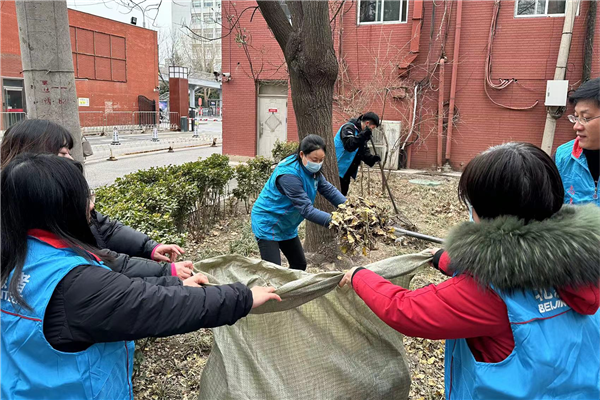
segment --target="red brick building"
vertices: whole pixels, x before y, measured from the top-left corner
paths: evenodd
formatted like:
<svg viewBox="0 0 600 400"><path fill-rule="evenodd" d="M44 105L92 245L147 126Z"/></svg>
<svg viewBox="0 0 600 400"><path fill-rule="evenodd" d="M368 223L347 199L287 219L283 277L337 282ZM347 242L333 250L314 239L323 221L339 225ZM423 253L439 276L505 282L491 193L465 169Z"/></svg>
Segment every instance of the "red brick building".
<svg viewBox="0 0 600 400"><path fill-rule="evenodd" d="M80 103L79 112L139 111L139 96L144 96L158 105L158 58L157 33L158 32L69 9L69 20L77 93ZM25 109L23 91L23 80L15 1L5 0L0 9L0 88L2 92L2 112L5 117L7 111ZM93 124L93 118L82 118L82 125L87 120Z"/></svg>
<svg viewBox="0 0 600 400"><path fill-rule="evenodd" d="M387 136L392 141L406 145L407 153L401 157L412 168L431 168L436 166L438 155L455 169L460 169L475 155L490 146L509 141L524 141L541 145L546 116L545 101L547 80L553 80L564 21L565 2L537 0L462 1L461 26L457 31L458 1L382 0L358 0L346 2L332 23L335 47L340 69L334 97L333 135L344 120L370 110L382 114L393 137ZM258 10L241 11L256 4L252 1L222 2L223 21L240 17L239 28L223 40L222 72L230 74L231 80L223 83L223 140L225 153L249 156L268 153L270 144L277 138L298 139L297 130L282 53ZM582 78L589 2L582 1L575 19L566 75L571 90L579 86ZM573 109L570 105L558 121L553 148L575 137L567 117ZM592 17L596 25L591 66L591 78L600 76L600 16L598 12ZM450 96L453 68L456 72L452 133L448 129ZM330 2L330 9L333 15L341 2ZM460 37L458 53L454 54L456 37ZM445 143L451 133L450 148ZM490 40L492 26L495 33Z"/></svg>

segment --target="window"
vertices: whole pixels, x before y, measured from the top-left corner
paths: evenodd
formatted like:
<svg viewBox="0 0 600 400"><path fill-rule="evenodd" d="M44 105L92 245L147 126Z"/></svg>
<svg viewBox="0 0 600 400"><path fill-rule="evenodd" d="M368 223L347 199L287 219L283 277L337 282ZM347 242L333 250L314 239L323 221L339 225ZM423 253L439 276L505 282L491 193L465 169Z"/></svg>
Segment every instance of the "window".
<svg viewBox="0 0 600 400"><path fill-rule="evenodd" d="M73 59L73 63L75 71L75 77L80 79L99 80L121 82L126 82L126 39L122 37L76 27L70 27L71 43Z"/></svg>
<svg viewBox="0 0 600 400"><path fill-rule="evenodd" d="M515 15L518 16L537 16L564 15L566 6L566 0L517 0Z"/></svg>
<svg viewBox="0 0 600 400"><path fill-rule="evenodd" d="M213 20L213 18L212 13L208 12L206 13L204 13L203 16L204 22L212 22Z"/></svg>
<svg viewBox="0 0 600 400"><path fill-rule="evenodd" d="M194 8L200 8L201 6L201 1L197 0L194 0L192 4Z"/></svg>
<svg viewBox="0 0 600 400"><path fill-rule="evenodd" d="M200 24L202 21L201 17L197 14L193 14L191 18L191 24Z"/></svg>
<svg viewBox="0 0 600 400"><path fill-rule="evenodd" d="M213 7L213 3L214 4L211 0L211 2L206 2L204 3L204 7Z"/></svg>
<svg viewBox="0 0 600 400"><path fill-rule="evenodd" d="M403 23L407 21L408 8L408 0L360 0L359 5L358 16L359 24L372 23Z"/></svg>

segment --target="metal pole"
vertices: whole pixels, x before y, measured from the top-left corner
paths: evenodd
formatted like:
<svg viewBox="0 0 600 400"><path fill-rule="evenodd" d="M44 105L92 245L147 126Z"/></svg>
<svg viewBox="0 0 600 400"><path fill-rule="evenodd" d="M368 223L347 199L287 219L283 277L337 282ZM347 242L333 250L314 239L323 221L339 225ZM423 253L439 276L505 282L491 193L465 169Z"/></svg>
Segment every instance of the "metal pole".
<svg viewBox="0 0 600 400"><path fill-rule="evenodd" d="M396 227L394 227L394 233L398 234L412 237L432 242L440 244L443 244L443 239L427 235L422 234L415 232L406 230Z"/></svg>

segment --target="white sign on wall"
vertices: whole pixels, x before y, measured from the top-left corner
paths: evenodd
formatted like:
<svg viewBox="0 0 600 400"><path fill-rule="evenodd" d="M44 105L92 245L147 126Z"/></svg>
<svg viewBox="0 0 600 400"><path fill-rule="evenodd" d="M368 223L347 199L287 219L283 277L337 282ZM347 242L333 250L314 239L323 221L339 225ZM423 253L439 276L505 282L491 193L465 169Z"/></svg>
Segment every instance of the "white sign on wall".
<svg viewBox="0 0 600 400"><path fill-rule="evenodd" d="M89 107L89 98L78 98L79 106L82 107Z"/></svg>

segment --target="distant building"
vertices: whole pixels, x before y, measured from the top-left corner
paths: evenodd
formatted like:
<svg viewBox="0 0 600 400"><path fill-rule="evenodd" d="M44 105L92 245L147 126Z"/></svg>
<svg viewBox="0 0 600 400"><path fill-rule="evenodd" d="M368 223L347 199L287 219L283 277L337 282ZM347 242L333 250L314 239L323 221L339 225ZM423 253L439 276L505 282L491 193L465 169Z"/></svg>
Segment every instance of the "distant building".
<svg viewBox="0 0 600 400"><path fill-rule="evenodd" d="M157 32L152 30L69 9L68 12L73 60L80 116L82 126L97 125L101 123L101 115L123 111L158 111L158 55ZM27 109L25 102L23 79L15 1L5 0L0 8L0 66L1 70L0 89L2 93L2 113L1 130L24 116Z"/></svg>

